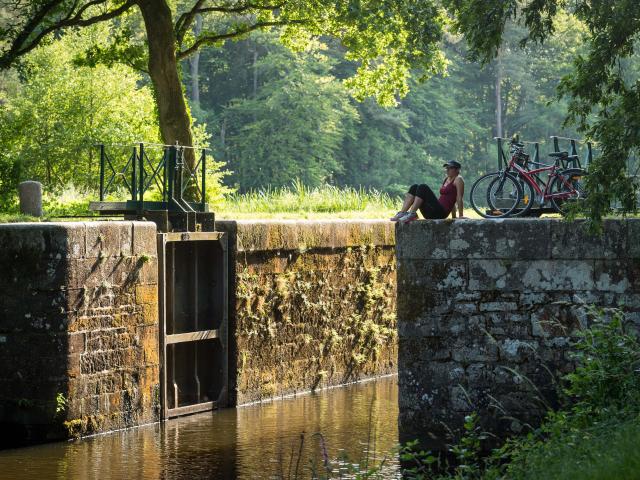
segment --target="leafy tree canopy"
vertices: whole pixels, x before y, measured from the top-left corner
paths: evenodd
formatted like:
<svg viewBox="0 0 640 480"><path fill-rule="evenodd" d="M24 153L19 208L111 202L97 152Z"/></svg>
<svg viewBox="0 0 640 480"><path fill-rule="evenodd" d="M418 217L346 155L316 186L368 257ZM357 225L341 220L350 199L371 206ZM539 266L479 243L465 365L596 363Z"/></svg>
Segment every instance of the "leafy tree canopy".
<svg viewBox="0 0 640 480"><path fill-rule="evenodd" d="M179 78L178 61L191 55L204 45L219 44L226 40L240 38L255 30L282 26L284 42L293 47L303 45L312 37L329 36L338 38L347 49L349 58L359 63L357 74L349 80L349 85L359 97L374 95L384 104L393 104L396 94L405 94L411 66L419 69L426 75L443 70L445 61L437 45L443 32L444 14L435 0L328 0L192 0L186 1L148 0L3 0L0 6L3 14L0 29L0 68L9 66L38 45L66 28L81 27L121 17L139 9L146 34L148 72L155 90L161 134L165 143L193 144L189 115ZM139 57L140 49L116 46L109 51L121 53L128 60ZM207 17L206 27L194 35L192 27L197 16ZM113 37L117 41L124 41L121 34Z"/></svg>

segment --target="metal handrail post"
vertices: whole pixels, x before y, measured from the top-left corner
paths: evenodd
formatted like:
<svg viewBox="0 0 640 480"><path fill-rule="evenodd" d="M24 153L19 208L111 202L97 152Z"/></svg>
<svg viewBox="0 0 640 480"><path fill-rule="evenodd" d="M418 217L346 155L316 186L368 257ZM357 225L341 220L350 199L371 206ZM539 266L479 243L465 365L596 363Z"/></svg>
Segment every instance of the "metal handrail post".
<svg viewBox="0 0 640 480"><path fill-rule="evenodd" d="M587 163L585 167L587 167L591 164L593 157L592 146L591 142L587 142L587 147L588 151L587 158Z"/></svg>
<svg viewBox="0 0 640 480"><path fill-rule="evenodd" d="M201 162L202 170L202 184L201 189L202 187L201 196L202 194L201 203L203 212L205 211L206 201L206 151L204 148L202 151L202 158Z"/></svg>
<svg viewBox="0 0 640 480"><path fill-rule="evenodd" d="M104 201L104 185L105 163L105 149L104 144L100 144L100 179L99 196L100 202Z"/></svg>
<svg viewBox="0 0 640 480"><path fill-rule="evenodd" d="M144 198L144 178L145 174L144 167L144 144L141 142L139 145L139 192L140 209L142 209Z"/></svg>
<svg viewBox="0 0 640 480"><path fill-rule="evenodd" d="M163 150L163 169L162 184L163 188L162 193L162 198L163 202L168 202L167 187L168 189L167 180L168 180L167 175L167 171L169 159L169 150L166 146Z"/></svg>
<svg viewBox="0 0 640 480"><path fill-rule="evenodd" d="M559 141L557 136L553 136L551 137L553 140L554 152L558 152L560 151L559 146Z"/></svg>
<svg viewBox="0 0 640 480"><path fill-rule="evenodd" d="M134 146L132 156L132 164L131 183L132 181L131 187L132 201L136 202L137 198L137 150Z"/></svg>
<svg viewBox="0 0 640 480"><path fill-rule="evenodd" d="M183 200L182 192L183 180L183 172L184 152L184 148L176 148L177 152L176 157L176 185L174 191L174 193L176 188L178 193L177 199L181 201Z"/></svg>
<svg viewBox="0 0 640 480"><path fill-rule="evenodd" d="M534 162L539 163L539 142L535 142L534 145Z"/></svg>
<svg viewBox="0 0 640 480"><path fill-rule="evenodd" d="M167 183L168 187L167 194L167 202L168 210L172 208L174 197L174 179L176 159L176 152L177 150L175 146L171 146L169 149L168 161L167 172Z"/></svg>

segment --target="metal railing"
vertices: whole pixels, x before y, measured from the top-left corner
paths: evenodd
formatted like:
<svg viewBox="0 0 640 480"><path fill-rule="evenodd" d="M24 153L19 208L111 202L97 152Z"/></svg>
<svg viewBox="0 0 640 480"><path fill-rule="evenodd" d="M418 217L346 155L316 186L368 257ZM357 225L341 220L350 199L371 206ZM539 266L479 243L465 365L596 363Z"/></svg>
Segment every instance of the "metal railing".
<svg viewBox="0 0 640 480"><path fill-rule="evenodd" d="M592 142L585 142L581 140L567 137L557 136L550 136L553 143L553 152L567 151L570 158L566 160L561 160L564 168L574 167L586 169L593 159L594 151ZM500 170L507 167L509 159L505 153L504 148L505 142L509 142L513 139L502 137L493 137L497 141L498 161L498 169ZM516 136L516 141L530 146L528 154L532 161L538 163L540 162L540 142L535 142L519 140ZM568 141L568 147L565 151L560 148L563 141ZM584 144L584 155L580 155L578 144ZM583 168L580 158L587 158Z"/></svg>
<svg viewBox="0 0 640 480"><path fill-rule="evenodd" d="M576 160L572 166L574 167L587 169L593 159L593 146L592 142L566 137L558 136L551 136L550 138L553 142L554 152L566 151L560 148L560 141L568 141L569 148L566 150L570 156L575 156ZM578 149L578 144L582 144L586 150L586 155L580 155ZM580 162L581 157L586 159L584 166Z"/></svg>
<svg viewBox="0 0 640 480"><path fill-rule="evenodd" d="M123 189L129 197L128 208L138 210L150 209L157 210L176 210L185 212L206 211L207 207L206 199L207 149L199 149L178 145L165 145L140 142L134 145L110 145L110 147L131 148L130 152L125 155L126 161L117 162L114 154L107 151L107 146L99 143L100 161L99 199L103 206L102 210L109 210L109 202L105 201L109 194L114 194L117 189ZM149 194L154 190L159 199L149 200ZM187 157L192 151L193 155L192 161L188 161ZM113 209L121 209L121 206L114 203Z"/></svg>

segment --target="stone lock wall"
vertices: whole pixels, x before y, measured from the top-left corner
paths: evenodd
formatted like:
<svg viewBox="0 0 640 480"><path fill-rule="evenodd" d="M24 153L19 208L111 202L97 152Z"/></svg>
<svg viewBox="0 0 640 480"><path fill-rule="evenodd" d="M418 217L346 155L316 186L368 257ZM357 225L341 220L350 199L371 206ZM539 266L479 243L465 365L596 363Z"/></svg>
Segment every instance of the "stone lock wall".
<svg viewBox="0 0 640 480"><path fill-rule="evenodd" d="M231 285L230 332L235 332L232 339L230 371L235 382L230 388L237 404L269 399L279 396L332 385L342 384L365 377L395 372L397 353L395 311L395 267L393 226L390 222L370 221L248 221L244 222L216 222L216 228L230 232L231 257L229 265L235 265L235 284Z"/></svg>
<svg viewBox="0 0 640 480"><path fill-rule="evenodd" d="M588 304L606 308L624 306L629 321L640 327L640 220L605 221L603 236L589 236L583 222L569 223L554 219L542 220L511 219L499 221L427 221L397 226L400 434L403 441L419 438L428 448L442 448L462 426L466 414L478 412L485 429L499 436L521 431L528 424L539 422L547 407L556 404L556 382L561 375L572 370L571 344L577 331L589 324Z"/></svg>
<svg viewBox="0 0 640 480"><path fill-rule="evenodd" d="M159 378L156 235L155 224L144 222L72 222L66 223L0 224L0 415L1 441L9 445L116 429L157 420L157 391Z"/></svg>
<svg viewBox="0 0 640 480"><path fill-rule="evenodd" d="M155 223L126 221L16 224L0 225L0 423L2 446L102 432L157 421L159 412L158 289L157 229ZM394 235L392 223L364 221L310 222L220 222L217 229L229 232L230 355L229 362L231 405L241 404L396 371L397 352Z"/></svg>

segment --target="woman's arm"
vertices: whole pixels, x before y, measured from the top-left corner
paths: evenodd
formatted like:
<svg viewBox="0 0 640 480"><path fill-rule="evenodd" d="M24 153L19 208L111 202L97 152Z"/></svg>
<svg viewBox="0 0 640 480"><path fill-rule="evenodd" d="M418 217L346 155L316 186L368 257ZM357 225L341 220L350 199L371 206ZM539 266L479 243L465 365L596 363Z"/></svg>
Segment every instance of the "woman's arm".
<svg viewBox="0 0 640 480"><path fill-rule="evenodd" d="M456 219L456 206L458 210L458 216L463 219L464 215L464 208L463 204L464 190L464 180L459 175L454 181L454 185L456 186L456 190L457 194L456 203L452 212L452 217Z"/></svg>

